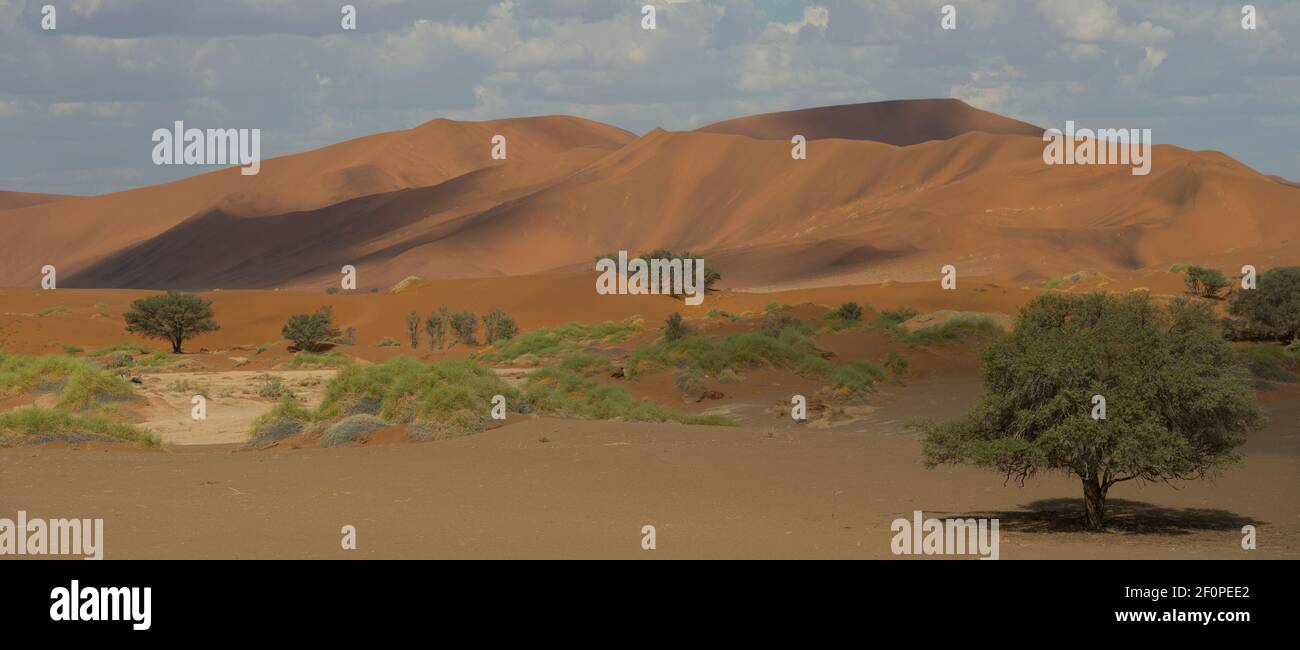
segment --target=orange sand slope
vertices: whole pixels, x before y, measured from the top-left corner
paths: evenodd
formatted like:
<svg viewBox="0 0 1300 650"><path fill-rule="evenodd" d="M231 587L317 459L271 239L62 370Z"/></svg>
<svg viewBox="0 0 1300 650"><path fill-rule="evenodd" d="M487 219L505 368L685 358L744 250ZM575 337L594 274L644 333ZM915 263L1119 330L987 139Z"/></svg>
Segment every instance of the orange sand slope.
<svg viewBox="0 0 1300 650"><path fill-rule="evenodd" d="M1033 283L1082 269L1108 273L1166 268L1176 262L1211 263L1234 273L1243 263L1262 268L1300 262L1299 188L1265 176L1222 154L1156 146L1150 175L1134 177L1127 166L1044 166L1039 128L987 113L953 100L926 100L831 107L743 118L688 132L653 131L639 138L603 124L562 116L475 123L436 120L407 131L376 135L265 162L259 175L246 177L231 168L156 187L0 209L0 232L8 254L0 260L0 286L37 286L42 265L56 265L61 286L208 289L320 287L336 284L341 266L356 265L364 286L388 286L411 274L426 278L468 278L588 269L594 255L621 249L637 252L665 246L705 254L731 287L772 289L934 279L943 264L957 265L960 274ZM796 131L809 137L808 160L791 159L789 137ZM490 159L491 137L498 132L509 137L508 161Z"/></svg>

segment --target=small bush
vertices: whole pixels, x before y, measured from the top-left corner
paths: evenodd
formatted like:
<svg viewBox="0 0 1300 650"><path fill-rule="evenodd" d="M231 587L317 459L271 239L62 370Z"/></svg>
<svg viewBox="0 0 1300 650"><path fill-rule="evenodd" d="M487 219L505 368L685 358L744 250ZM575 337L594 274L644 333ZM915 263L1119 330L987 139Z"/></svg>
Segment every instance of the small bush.
<svg viewBox="0 0 1300 650"><path fill-rule="evenodd" d="M836 309L828 313L827 318L848 322L861 321L863 314L862 307L855 302L846 302Z"/></svg>
<svg viewBox="0 0 1300 650"><path fill-rule="evenodd" d="M421 317L417 311L411 311L406 315L405 324L409 342L412 349L417 349L419 344L422 321Z"/></svg>
<svg viewBox="0 0 1300 650"><path fill-rule="evenodd" d="M891 350L887 352L883 360L883 364L886 370L897 379L906 376L909 370L909 363L906 357L896 351Z"/></svg>
<svg viewBox="0 0 1300 650"><path fill-rule="evenodd" d="M441 349L445 346L447 329L448 329L451 316L450 311L447 306L443 305L438 310L431 313L426 319L424 324L430 347L434 349Z"/></svg>
<svg viewBox="0 0 1300 650"><path fill-rule="evenodd" d="M477 315L470 311L458 312L452 315L450 321L450 327L458 342L468 345L477 345L476 332L478 321Z"/></svg>
<svg viewBox="0 0 1300 650"><path fill-rule="evenodd" d="M905 336L905 340L912 345L940 345L954 343L970 337L993 338L1004 333L1001 327L989 317L976 315L961 315L941 323L922 327Z"/></svg>
<svg viewBox="0 0 1300 650"><path fill-rule="evenodd" d="M67 308L59 306L60 307L53 307L42 310L35 315L38 317L45 317L53 315L66 315L72 313Z"/></svg>
<svg viewBox="0 0 1300 650"><path fill-rule="evenodd" d="M486 342L490 345L500 341L505 341L515 337L518 333L518 327L516 321L501 309L497 308L487 313L483 319Z"/></svg>
<svg viewBox="0 0 1300 650"><path fill-rule="evenodd" d="M510 339L498 345L489 358L498 362L510 362L529 355L537 357L551 357L575 351L584 346L600 343L614 343L624 341L632 334L641 330L640 324L632 318L619 324L609 321L599 324L586 324L572 323L550 328L538 328Z"/></svg>
<svg viewBox="0 0 1300 650"><path fill-rule="evenodd" d="M385 336L377 345L377 347L401 347L401 343L391 337Z"/></svg>
<svg viewBox="0 0 1300 650"><path fill-rule="evenodd" d="M260 397L274 399L279 399L293 396L292 390L284 384L283 380L279 377L267 374L263 374L254 378L254 391Z"/></svg>
<svg viewBox="0 0 1300 650"><path fill-rule="evenodd" d="M672 342L677 341L689 335L692 330L685 322L681 314L674 312L667 317L663 333L665 341Z"/></svg>
<svg viewBox="0 0 1300 650"><path fill-rule="evenodd" d="M62 348L67 354L71 355L75 355L79 354L85 350L82 347L74 345L66 345Z"/></svg>

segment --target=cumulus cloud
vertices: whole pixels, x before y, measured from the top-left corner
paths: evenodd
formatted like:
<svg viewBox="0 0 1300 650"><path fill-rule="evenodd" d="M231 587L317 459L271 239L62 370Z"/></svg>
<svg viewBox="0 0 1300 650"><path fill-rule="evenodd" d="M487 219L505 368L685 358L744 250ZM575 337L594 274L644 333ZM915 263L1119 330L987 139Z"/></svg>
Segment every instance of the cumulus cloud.
<svg viewBox="0 0 1300 650"><path fill-rule="evenodd" d="M148 133L179 118L209 125L263 129L266 155L290 153L373 132L407 128L432 118L481 119L552 113L575 114L643 133L655 127L684 130L737 115L819 105L898 98L949 97L1049 127L1071 119L1090 126L1153 127L1157 140L1195 148L1219 148L1262 171L1300 178L1300 124L1276 117L1300 114L1300 3L1260 4L1259 30L1241 30L1238 9L1213 0L989 0L958 5L957 30L941 30L939 4L892 0L357 0L357 31L342 30L339 0L78 0L59 4L59 30L45 33L39 27L41 0L0 0L0 137L11 155L0 159L1 189L86 192L168 180L189 170L150 167ZM658 6L657 30L640 29L642 3Z"/></svg>

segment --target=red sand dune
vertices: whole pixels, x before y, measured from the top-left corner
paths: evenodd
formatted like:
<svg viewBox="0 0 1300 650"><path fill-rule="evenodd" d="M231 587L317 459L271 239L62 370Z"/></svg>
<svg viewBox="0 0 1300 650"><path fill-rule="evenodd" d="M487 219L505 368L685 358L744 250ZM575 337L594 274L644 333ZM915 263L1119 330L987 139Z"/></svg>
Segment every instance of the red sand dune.
<svg viewBox="0 0 1300 650"><path fill-rule="evenodd" d="M788 288L934 279L943 264L957 265L960 274L1032 283L1083 269L1111 273L1166 269L1174 262L1213 264L1233 273L1244 263L1262 268L1300 262L1300 223L1294 209L1300 189L1275 181L1218 152L1194 152L1167 145L1156 146L1151 175L1134 177L1127 166L1044 166L1040 129L944 99L817 108L731 120L694 132L653 131L639 138L600 123L559 116L474 123L436 120L411 130L372 136L265 162L260 175L246 178L233 168L155 187L0 211L0 233L13 253L0 262L0 286L37 286L41 265L56 264L62 287L223 288L323 287L337 283L341 265L356 265L362 287L386 287L410 275L431 278L471 278L589 269L593 256L621 249L637 252L665 246L704 254L722 271L725 285L738 288ZM489 160L489 139L497 131L510 137L509 161ZM791 160L789 134L796 127L810 138L807 160Z"/></svg>

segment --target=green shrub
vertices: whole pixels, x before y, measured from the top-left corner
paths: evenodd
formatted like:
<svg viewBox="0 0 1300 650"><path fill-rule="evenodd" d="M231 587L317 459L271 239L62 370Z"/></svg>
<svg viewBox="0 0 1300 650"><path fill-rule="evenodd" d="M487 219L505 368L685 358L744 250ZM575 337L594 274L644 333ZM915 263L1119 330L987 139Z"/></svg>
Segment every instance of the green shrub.
<svg viewBox="0 0 1300 650"><path fill-rule="evenodd" d="M909 362L905 356L896 351L890 350L884 357L883 364L886 370L897 379L906 376L909 370Z"/></svg>
<svg viewBox="0 0 1300 650"><path fill-rule="evenodd" d="M478 321L477 317L471 310L452 314L450 321L450 327L458 342L468 345L477 345L476 332Z"/></svg>
<svg viewBox="0 0 1300 650"><path fill-rule="evenodd" d="M1234 317L1233 328L1234 335L1240 338L1273 340L1285 343L1300 338L1300 267L1276 267L1259 275L1256 279L1256 289L1234 291L1228 307L1229 313Z"/></svg>
<svg viewBox="0 0 1300 650"><path fill-rule="evenodd" d="M508 340L518 335L518 326L515 320L502 310L498 308L486 313L483 318L485 340L490 345Z"/></svg>
<svg viewBox="0 0 1300 650"><path fill-rule="evenodd" d="M294 354L289 363L292 367L313 366L339 367L353 363L350 359L337 350L331 350L324 353L320 353L301 351Z"/></svg>
<svg viewBox="0 0 1300 650"><path fill-rule="evenodd" d="M919 346L948 344L958 342L969 337L990 338L1001 335L1004 331L993 319L986 316L963 314L941 323L922 327L905 336L905 340L910 344Z"/></svg>
<svg viewBox="0 0 1300 650"><path fill-rule="evenodd" d="M66 315L72 313L67 308L59 306L45 309L36 314L37 317L45 317L53 315Z"/></svg>
<svg viewBox="0 0 1300 650"><path fill-rule="evenodd" d="M674 312L667 317L663 331L663 336L666 341L671 342L677 341L687 336L691 333L691 328L686 324L684 319L680 313Z"/></svg>
<svg viewBox="0 0 1300 650"><path fill-rule="evenodd" d="M377 415L390 422L407 423L419 420L436 421L458 418L473 430L478 430L491 405L492 396L501 394L510 402L519 393L490 370L472 361L456 360L433 363L424 363L408 357L396 357L384 363L365 366L352 365L344 368L328 383L317 419L328 420L343 417L359 402L366 399L378 401Z"/></svg>
<svg viewBox="0 0 1300 650"><path fill-rule="evenodd" d="M417 311L412 311L407 314L405 321L406 329L411 349L418 349L421 330L422 320L420 315Z"/></svg>
<svg viewBox="0 0 1300 650"><path fill-rule="evenodd" d="M1220 292L1227 288L1230 284L1229 280L1219 270L1193 266L1186 267L1185 278L1185 284L1189 292L1207 298L1216 298Z"/></svg>
<svg viewBox="0 0 1300 650"><path fill-rule="evenodd" d="M0 444L15 444L53 442L118 441L134 443L152 447L160 444L159 438L149 430L132 425L113 421L102 417L87 415L78 415L59 410L44 409L30 406L0 414Z"/></svg>
<svg viewBox="0 0 1300 650"><path fill-rule="evenodd" d="M281 334L282 338L292 341L298 350L307 351L318 351L325 347L328 342L338 337L341 333L333 324L332 306L323 306L313 314L298 314L291 316L282 328Z"/></svg>
<svg viewBox="0 0 1300 650"><path fill-rule="evenodd" d="M129 309L124 315L128 332L137 333L149 338L165 340L171 344L173 353L180 354L185 341L199 334L216 331L221 329L213 318L212 301L196 295L170 291L163 295L155 295L133 301Z"/></svg>
<svg viewBox="0 0 1300 650"><path fill-rule="evenodd" d="M441 349L445 346L446 340L446 334L449 324L451 316L450 311L447 306L443 305L438 310L431 313L425 320L425 330L430 342L430 347L434 349Z"/></svg>
<svg viewBox="0 0 1300 650"><path fill-rule="evenodd" d="M637 399L620 386L613 386L595 381L572 369L558 365L541 369L531 374L524 390L524 399L534 409L549 413L594 419L632 421L673 422L688 424L735 425L734 418L718 415L693 415L681 413L648 400Z"/></svg>
<svg viewBox="0 0 1300 650"><path fill-rule="evenodd" d="M641 331L640 325L630 319L619 324L609 321L599 324L587 324L571 323L555 327L535 329L498 344L494 352L486 357L498 362L508 362L513 361L525 355L534 355L538 357L553 357L579 349L584 346L600 343L613 343L625 341L631 334Z"/></svg>

